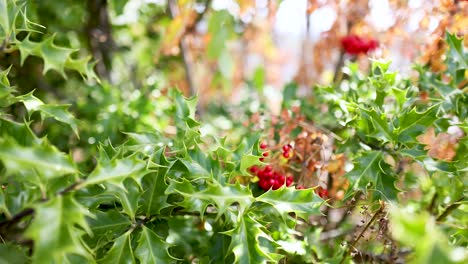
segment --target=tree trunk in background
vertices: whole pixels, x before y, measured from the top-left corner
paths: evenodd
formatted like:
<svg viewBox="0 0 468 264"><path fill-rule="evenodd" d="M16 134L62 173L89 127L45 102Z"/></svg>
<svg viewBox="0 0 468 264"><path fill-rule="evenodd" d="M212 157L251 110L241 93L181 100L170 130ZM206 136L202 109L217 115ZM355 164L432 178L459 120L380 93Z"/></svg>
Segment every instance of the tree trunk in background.
<svg viewBox="0 0 468 264"><path fill-rule="evenodd" d="M107 9L108 5L107 0L87 0L88 22L86 26L86 31L88 38L88 44L91 52L94 58L97 62L96 67L96 71L100 78L110 80L111 59L113 44L111 33L111 26Z"/></svg>

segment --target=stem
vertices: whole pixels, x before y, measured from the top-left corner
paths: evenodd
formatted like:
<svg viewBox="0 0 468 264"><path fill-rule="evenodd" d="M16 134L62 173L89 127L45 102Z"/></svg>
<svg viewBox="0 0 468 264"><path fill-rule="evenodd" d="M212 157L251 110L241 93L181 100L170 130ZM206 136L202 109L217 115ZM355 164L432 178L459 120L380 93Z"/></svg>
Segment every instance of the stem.
<svg viewBox="0 0 468 264"><path fill-rule="evenodd" d="M196 92L195 86L192 74L193 73L192 60L192 59L189 53L189 48L187 43L185 39L185 35L182 35L181 40L180 38L179 46L181 53L184 65L184 67L186 74L186 80L188 84L189 88L189 96L193 96L197 93ZM168 2L168 6L171 17L174 18L179 15L179 11L177 3L175 0L169 0Z"/></svg>
<svg viewBox="0 0 468 264"><path fill-rule="evenodd" d="M343 76L342 67L344 66L344 62L345 52L342 50L340 50L339 58L334 70L333 84L337 87L341 81Z"/></svg>
<svg viewBox="0 0 468 264"><path fill-rule="evenodd" d="M18 222L24 218L33 214L34 212L35 211L31 208L27 208L25 209L11 218L11 219L0 222L0 227L6 226L10 226L10 225Z"/></svg>
<svg viewBox="0 0 468 264"><path fill-rule="evenodd" d="M458 199L458 200L451 204L447 207L445 209L436 219L436 221L441 221L445 219L449 214L461 205L461 203L465 198L464 196Z"/></svg>
<svg viewBox="0 0 468 264"><path fill-rule="evenodd" d="M17 223L26 217L34 214L34 209L30 208L27 208L15 215L10 219L5 220L1 222L0 223L0 227L5 226L9 226L13 224ZM72 184L61 191L57 192L57 196L63 195L72 191L78 190L82 181L79 181ZM40 202L45 202L49 200L50 199L45 198L40 200Z"/></svg>
<svg viewBox="0 0 468 264"><path fill-rule="evenodd" d="M361 191L357 191L354 196L351 200L351 202L347 208L347 209L343 216L340 220L336 225L336 227L338 227L345 222L350 214L354 209L355 208L362 193Z"/></svg>
<svg viewBox="0 0 468 264"><path fill-rule="evenodd" d="M61 191L58 192L57 195L63 195L69 192L77 190L81 187L80 184L84 181L82 180L78 180L78 181L72 184Z"/></svg>
<svg viewBox="0 0 468 264"><path fill-rule="evenodd" d="M436 201L438 197L438 194L439 193L435 192L431 200L431 202L427 209L429 212L429 213L433 214L434 213L434 209Z"/></svg>
<svg viewBox="0 0 468 264"><path fill-rule="evenodd" d="M343 256L339 264L342 264L346 259L349 254L351 249L354 248L357 243L363 235L364 233L370 226L375 220L379 214L383 211L384 207L382 202L380 207L365 227L360 233L359 235L354 241L348 249L348 250L344 252Z"/></svg>

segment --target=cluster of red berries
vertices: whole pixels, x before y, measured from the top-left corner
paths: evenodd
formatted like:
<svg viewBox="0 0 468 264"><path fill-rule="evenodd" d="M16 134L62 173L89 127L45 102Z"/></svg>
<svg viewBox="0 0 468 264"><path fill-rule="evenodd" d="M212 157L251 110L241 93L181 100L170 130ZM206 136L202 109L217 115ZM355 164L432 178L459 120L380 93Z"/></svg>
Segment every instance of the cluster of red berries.
<svg viewBox="0 0 468 264"><path fill-rule="evenodd" d="M262 157L259 160L263 162L265 158L269 156L269 152L267 151L266 151L262 153ZM263 142L263 143L260 144L260 148L264 150L267 148L267 144Z"/></svg>
<svg viewBox="0 0 468 264"><path fill-rule="evenodd" d="M255 175L259 178L258 185L260 188L266 191L270 189L276 190L280 188L285 185L288 187L292 186L294 182L294 177L285 175L277 171L275 171L271 165L267 165L262 167L257 166L253 166L249 169L251 173ZM282 147L282 156L288 160L292 155L293 148L291 144L287 144ZM260 157L260 161L264 161L266 157L270 156L268 150L267 152L268 145L264 142L260 144L260 149L263 149L262 157ZM324 199L328 198L328 191L322 187L318 187L315 191L320 197ZM297 185L295 189L307 189L302 185Z"/></svg>
<svg viewBox="0 0 468 264"><path fill-rule="evenodd" d="M291 150L292 152L292 146L289 144L282 146L282 154L284 158L289 159L292 155Z"/></svg>
<svg viewBox="0 0 468 264"><path fill-rule="evenodd" d="M293 176L286 176L276 171L274 171L271 165L267 165L262 168L260 167L254 166L250 168L250 172L255 175L259 178L258 186L263 190L267 190L271 189L276 190L285 185L288 187L292 185L294 180Z"/></svg>
<svg viewBox="0 0 468 264"><path fill-rule="evenodd" d="M250 168L250 172L255 175L259 178L258 186L262 189L267 190L271 189L276 190L285 185L289 187L293 184L294 179L293 176L286 176L276 171L274 171L272 165L267 165L263 167L254 166ZM262 157L260 157L260 161L264 161L269 155L269 151L265 151L262 153ZM265 142L260 144L260 149L266 150L268 146ZM288 153L291 148L289 144L288 147L283 147L283 157L286 149ZM286 156L289 157L289 154Z"/></svg>
<svg viewBox="0 0 468 264"><path fill-rule="evenodd" d="M378 41L374 39L366 39L356 35L349 35L341 39L341 42L342 46L346 53L353 55L357 55L361 53L365 54L376 49L379 45Z"/></svg>

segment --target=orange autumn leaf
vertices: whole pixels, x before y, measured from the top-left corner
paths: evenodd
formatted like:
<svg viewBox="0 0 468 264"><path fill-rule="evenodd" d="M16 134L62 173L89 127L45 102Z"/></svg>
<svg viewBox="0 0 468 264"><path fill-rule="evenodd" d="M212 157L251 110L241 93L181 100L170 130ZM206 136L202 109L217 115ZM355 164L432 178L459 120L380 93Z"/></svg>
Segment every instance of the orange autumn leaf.
<svg viewBox="0 0 468 264"><path fill-rule="evenodd" d="M416 138L421 143L425 145L424 149L428 151L428 155L433 158L445 161L451 161L456 155L456 149L459 137L444 132L440 133L436 136L435 135L434 128L430 128L426 133Z"/></svg>
<svg viewBox="0 0 468 264"><path fill-rule="evenodd" d="M421 135L416 138L418 141L419 142L424 145L429 145L434 141L435 137L435 131L433 127L430 127L425 133ZM427 149L427 146L426 147Z"/></svg>

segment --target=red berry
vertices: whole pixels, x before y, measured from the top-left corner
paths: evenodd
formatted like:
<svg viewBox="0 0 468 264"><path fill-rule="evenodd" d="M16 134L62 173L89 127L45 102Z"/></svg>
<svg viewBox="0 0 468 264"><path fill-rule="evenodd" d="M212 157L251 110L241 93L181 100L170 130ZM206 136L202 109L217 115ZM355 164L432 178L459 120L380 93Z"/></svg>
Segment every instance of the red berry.
<svg viewBox="0 0 468 264"><path fill-rule="evenodd" d="M272 167L271 165L267 165L266 167L265 165L264 171L267 172L271 172L273 168Z"/></svg>
<svg viewBox="0 0 468 264"><path fill-rule="evenodd" d="M251 173L256 174L258 172L259 168L257 166L253 166L249 169Z"/></svg>
<svg viewBox="0 0 468 264"><path fill-rule="evenodd" d="M267 148L267 144L264 142L263 141L260 145L261 150L262 149L266 149Z"/></svg>
<svg viewBox="0 0 468 264"><path fill-rule="evenodd" d="M264 160L264 158L262 157L258 159L263 162Z"/></svg>
<svg viewBox="0 0 468 264"><path fill-rule="evenodd" d="M278 182L280 181L275 181L275 184L273 184L272 189L275 190L279 189L283 184L283 183Z"/></svg>
<svg viewBox="0 0 468 264"><path fill-rule="evenodd" d="M321 187L319 187L315 190L318 195L323 199L327 199L328 197L328 190Z"/></svg>
<svg viewBox="0 0 468 264"><path fill-rule="evenodd" d="M292 146L289 144L285 145L282 147L283 152L287 152L292 149Z"/></svg>
<svg viewBox="0 0 468 264"><path fill-rule="evenodd" d="M276 183L276 180L272 179L271 178L268 182L268 184L269 188L273 187Z"/></svg>
<svg viewBox="0 0 468 264"><path fill-rule="evenodd" d="M258 183L258 185L261 189L266 190L270 189L269 188L268 183L266 180L260 180Z"/></svg>
<svg viewBox="0 0 468 264"><path fill-rule="evenodd" d="M285 181L285 176L281 175L279 175L278 180L280 182L283 184Z"/></svg>
<svg viewBox="0 0 468 264"><path fill-rule="evenodd" d="M282 154L284 158L289 159L291 157L291 153L288 151L287 151Z"/></svg>
<svg viewBox="0 0 468 264"><path fill-rule="evenodd" d="M268 157L269 156L269 152L265 152L261 155L264 157Z"/></svg>

